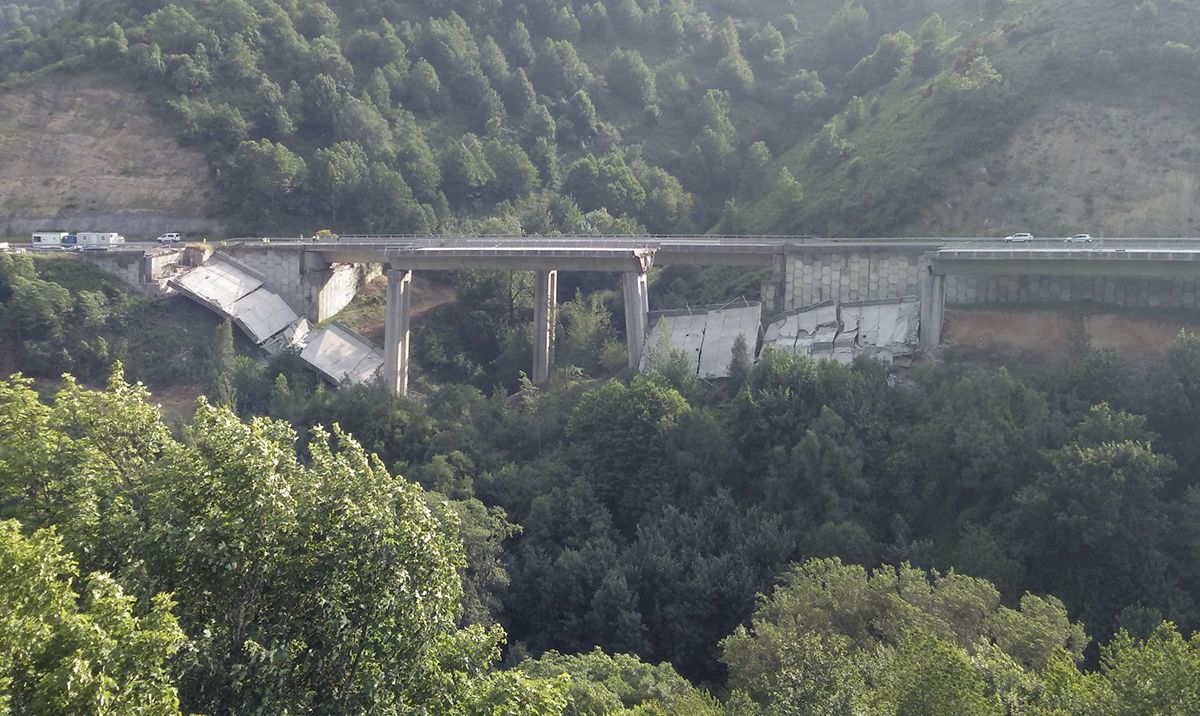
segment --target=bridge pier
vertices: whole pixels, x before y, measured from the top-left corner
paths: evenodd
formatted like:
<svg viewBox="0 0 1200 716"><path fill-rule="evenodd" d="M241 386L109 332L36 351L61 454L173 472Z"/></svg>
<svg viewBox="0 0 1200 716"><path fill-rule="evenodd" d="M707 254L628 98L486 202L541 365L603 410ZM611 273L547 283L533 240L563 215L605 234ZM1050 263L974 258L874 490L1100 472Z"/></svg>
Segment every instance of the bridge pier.
<svg viewBox="0 0 1200 716"><path fill-rule="evenodd" d="M411 271L394 269L389 266L387 274L386 311L384 347L383 383L386 390L393 395L403 396L407 394L410 344Z"/></svg>
<svg viewBox="0 0 1200 716"><path fill-rule="evenodd" d="M542 384L549 378L551 366L553 365L557 314L557 270L535 270L535 289L533 338L534 342L534 349L532 373L533 384Z"/></svg>
<svg viewBox="0 0 1200 716"><path fill-rule="evenodd" d="M643 351L648 319L648 290L646 273L640 272L625 272L623 278L626 336L629 368L634 370L638 369Z"/></svg>
<svg viewBox="0 0 1200 716"><path fill-rule="evenodd" d="M945 303L945 276L934 272L933 264L927 258L921 261L920 280L920 348L927 352L933 351L940 345Z"/></svg>

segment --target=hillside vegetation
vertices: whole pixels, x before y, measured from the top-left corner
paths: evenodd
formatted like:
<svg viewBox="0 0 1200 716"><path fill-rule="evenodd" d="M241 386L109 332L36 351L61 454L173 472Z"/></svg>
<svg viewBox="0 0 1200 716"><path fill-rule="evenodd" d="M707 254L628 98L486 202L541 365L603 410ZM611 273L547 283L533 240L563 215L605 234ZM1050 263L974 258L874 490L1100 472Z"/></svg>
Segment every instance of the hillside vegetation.
<svg viewBox="0 0 1200 716"><path fill-rule="evenodd" d="M472 0L391 0L349 4L316 0L149 3L109 0L82 6L39 34L24 28L0 47L0 77L46 68L72 74L84 66L108 68L135 83L184 142L202 150L220 187L215 207L241 227L325 224L375 230L674 231L877 233L900 230L997 228L1007 223L1004 206L1023 203L1026 179L1013 173L988 183L997 201L964 199L962 210L926 220L925 209L956 200L962 171L1003 153L1039 151L1028 142L1008 144L1030 118L1040 117L1035 133L1052 124L1060 101L1088 101L1101 117L1117 95L1127 108L1166 103L1187 112L1200 61L1192 42L1200 23L1194 1L913 0L909 2L717 2L713 0L616 0L477 3ZM1046 207L1025 216L1058 228L1090 216L1115 230L1182 233L1191 208L1175 208L1194 175L1185 169L1149 201L1115 202L1111 219L1102 207L1055 214L1051 205L1074 201L1054 179L1071 168L1049 152ZM1157 126L1161 113L1123 120L1131 137L1113 150L1130 156L1127 174L1113 176L1111 194L1133 191L1157 168L1161 150L1132 140L1144 126ZM1162 202L1174 207L1166 219L1155 210ZM1106 126L1078 132L1082 142Z"/></svg>

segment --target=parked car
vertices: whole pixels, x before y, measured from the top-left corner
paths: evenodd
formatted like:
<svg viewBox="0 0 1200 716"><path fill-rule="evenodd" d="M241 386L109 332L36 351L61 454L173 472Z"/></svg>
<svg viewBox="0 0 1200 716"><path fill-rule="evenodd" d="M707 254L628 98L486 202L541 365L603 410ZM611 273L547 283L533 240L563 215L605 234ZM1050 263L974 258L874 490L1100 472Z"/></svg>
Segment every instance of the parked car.
<svg viewBox="0 0 1200 716"><path fill-rule="evenodd" d="M1003 240L1010 243L1017 242L1028 242L1034 239L1030 233L1022 232L1009 235Z"/></svg>
<svg viewBox="0 0 1200 716"><path fill-rule="evenodd" d="M1093 237L1090 234L1082 233L1071 236L1065 239L1065 243L1090 243L1094 241Z"/></svg>
<svg viewBox="0 0 1200 716"><path fill-rule="evenodd" d="M182 239L180 234L176 232L169 233L165 233L157 237L157 243L171 243L180 242Z"/></svg>

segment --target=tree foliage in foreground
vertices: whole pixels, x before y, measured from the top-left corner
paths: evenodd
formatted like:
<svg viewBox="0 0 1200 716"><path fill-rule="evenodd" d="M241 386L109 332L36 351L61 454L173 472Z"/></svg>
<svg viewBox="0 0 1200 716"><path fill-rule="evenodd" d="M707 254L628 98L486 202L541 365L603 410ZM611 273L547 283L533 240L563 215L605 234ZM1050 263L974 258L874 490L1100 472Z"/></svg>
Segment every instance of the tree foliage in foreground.
<svg viewBox="0 0 1200 716"><path fill-rule="evenodd" d="M722 643L733 690L741 689L764 714L894 715L943 714L1034 714L1041 716L1195 713L1200 706L1200 634L1186 641L1170 622L1163 622L1147 639L1138 639L1123 631L1101 648L1100 669L1091 672L1079 669L1085 640L1082 627L1070 621L1060 601L1026 594L1017 610L1000 605L996 590L988 581L952 573L940 574L905 566L872 571L824 558L793 566L780 586L761 601L749 627L740 627Z"/></svg>
<svg viewBox="0 0 1200 716"><path fill-rule="evenodd" d="M461 587L458 571L464 557L448 513L433 512L419 487L394 476L339 428L312 430L301 461L292 427L263 417L244 422L227 409L201 402L182 439L172 436L142 386L126 384L117 369L106 391L86 391L69 377L51 405L41 401L26 380L16 376L0 384L0 506L29 529L55 525L83 572L105 571L126 589L161 632L173 623L160 593L177 594L175 613L188 642L174 663L182 708L217 713L347 712L398 713L555 713L563 707L556 685L490 669L504 635L500 628L459 627ZM99 580L95 607L114 612L131 606L114 586Z"/></svg>
<svg viewBox="0 0 1200 716"><path fill-rule="evenodd" d="M134 613L134 598L124 594L120 586L106 574L94 573L81 581L75 561L63 551L59 538L48 528L25 536L16 520L0 520L0 713L94 713L163 714L179 713L179 699L171 680L168 662L185 640L172 612L172 599L164 593L155 596L140 615Z"/></svg>

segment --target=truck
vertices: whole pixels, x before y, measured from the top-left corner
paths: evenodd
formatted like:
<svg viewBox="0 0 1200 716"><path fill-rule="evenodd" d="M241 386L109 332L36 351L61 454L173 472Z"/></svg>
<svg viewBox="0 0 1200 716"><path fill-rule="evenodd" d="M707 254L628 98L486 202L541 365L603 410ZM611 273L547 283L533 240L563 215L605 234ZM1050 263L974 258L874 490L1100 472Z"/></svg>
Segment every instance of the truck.
<svg viewBox="0 0 1200 716"><path fill-rule="evenodd" d="M114 232L76 232L78 246L85 249L92 248L101 248L124 243L126 237Z"/></svg>

